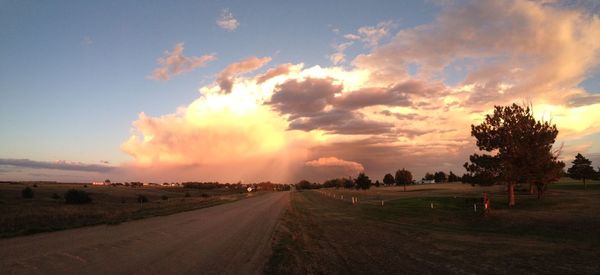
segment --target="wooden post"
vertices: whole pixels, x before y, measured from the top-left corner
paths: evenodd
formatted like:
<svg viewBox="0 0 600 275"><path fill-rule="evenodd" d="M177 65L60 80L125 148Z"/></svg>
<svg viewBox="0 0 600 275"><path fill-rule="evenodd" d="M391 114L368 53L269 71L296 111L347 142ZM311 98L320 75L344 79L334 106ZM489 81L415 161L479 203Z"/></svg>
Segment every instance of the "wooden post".
<svg viewBox="0 0 600 275"><path fill-rule="evenodd" d="M514 207L515 205L515 195L514 188L516 183L512 182L510 182L508 187L509 203L509 207Z"/></svg>

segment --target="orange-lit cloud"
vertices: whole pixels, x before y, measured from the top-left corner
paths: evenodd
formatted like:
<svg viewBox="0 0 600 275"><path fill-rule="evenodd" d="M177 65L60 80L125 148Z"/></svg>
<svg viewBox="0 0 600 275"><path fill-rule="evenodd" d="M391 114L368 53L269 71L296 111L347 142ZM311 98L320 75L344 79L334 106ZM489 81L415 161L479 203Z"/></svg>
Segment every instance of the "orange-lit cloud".
<svg viewBox="0 0 600 275"><path fill-rule="evenodd" d="M234 63L228 66L222 71L221 71L217 77L217 81L223 92L230 93L233 85L234 80L232 78L241 74L247 73L258 69L263 66L267 63L271 61L271 58L269 57L258 58L253 56L241 61L237 63Z"/></svg>
<svg viewBox="0 0 600 275"><path fill-rule="evenodd" d="M158 59L160 67L155 69L149 77L150 79L157 80L169 80L172 76L192 71L196 68L204 66L209 62L215 60L216 56L213 54L205 55L198 57L187 57L183 55L184 45L183 43L178 43L172 52L166 51L165 54L167 56Z"/></svg>
<svg viewBox="0 0 600 275"><path fill-rule="evenodd" d="M362 164L356 162L339 159L335 157L323 157L316 160L307 161L305 164L306 166L315 167L323 167L327 168L332 167L339 167L350 170L350 175L353 175L364 170Z"/></svg>

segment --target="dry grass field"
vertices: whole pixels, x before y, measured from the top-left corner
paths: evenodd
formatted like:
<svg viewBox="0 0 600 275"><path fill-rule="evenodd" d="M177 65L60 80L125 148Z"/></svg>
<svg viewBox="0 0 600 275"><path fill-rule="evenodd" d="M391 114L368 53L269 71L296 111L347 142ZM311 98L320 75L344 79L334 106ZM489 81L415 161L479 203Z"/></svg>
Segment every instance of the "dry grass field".
<svg viewBox="0 0 600 275"><path fill-rule="evenodd" d="M88 185L85 189L83 184L66 184L38 183L35 188L33 184L13 183L1 183L0 188L0 237L9 237L97 224L116 224L124 221L160 215L164 215L206 207L233 201L261 193L248 194L243 190L227 189L223 188L208 190L202 190L187 188L163 187L94 186ZM93 203L77 205L66 204L63 199L65 192L70 189L82 190L89 193ZM21 191L28 186L34 191L34 197L30 199L21 198ZM138 203L138 195L146 196L148 202Z"/></svg>
<svg viewBox="0 0 600 275"><path fill-rule="evenodd" d="M273 255L265 271L271 274L360 274L445 273L518 273L585 274L598 273L600 267L600 182L588 183L588 190L583 190L582 183L564 179L550 187L543 199L539 200L524 186L518 194L516 207L508 210L506 195L502 186L480 187L457 183L409 186L406 193L401 187L372 188L367 191L341 189L324 189L293 192L290 206L277 229ZM491 210L486 214L474 211L472 203L480 198L485 191L491 198ZM358 197L358 204L352 204L350 197Z"/></svg>

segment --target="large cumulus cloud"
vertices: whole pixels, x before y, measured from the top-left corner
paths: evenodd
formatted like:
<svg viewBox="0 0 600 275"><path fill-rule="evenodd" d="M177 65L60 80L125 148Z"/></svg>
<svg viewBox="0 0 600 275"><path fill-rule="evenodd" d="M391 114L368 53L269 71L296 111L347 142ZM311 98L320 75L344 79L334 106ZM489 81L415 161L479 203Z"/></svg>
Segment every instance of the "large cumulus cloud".
<svg viewBox="0 0 600 275"><path fill-rule="evenodd" d="M597 96L581 87L581 83L598 67L600 44L600 20L598 16L580 9L548 4L541 1L508 0L504 1L473 1L445 4L441 13L429 24L399 30L388 43L379 44L380 39L392 31L386 24L385 33L373 29L363 29L345 37L350 41L363 40L367 45L366 52L355 57L349 67L303 67L301 63L276 65L261 74L250 74L272 60L268 57L251 57L228 66L216 77L215 82L202 88L199 99L169 115L150 117L142 113L134 125L134 134L121 147L136 160L132 164L156 171L177 170L179 174L211 178L247 178L280 181L294 181L303 178L318 178L348 175L341 167L361 167L375 178L399 168L413 170L417 177L427 171L438 170L461 172L460 166L475 148L469 134L469 124L479 123L492 106L517 102L532 102L537 118L550 119L559 126L561 140L574 140L600 131L600 103ZM340 172L322 173L323 169L336 169Z"/></svg>

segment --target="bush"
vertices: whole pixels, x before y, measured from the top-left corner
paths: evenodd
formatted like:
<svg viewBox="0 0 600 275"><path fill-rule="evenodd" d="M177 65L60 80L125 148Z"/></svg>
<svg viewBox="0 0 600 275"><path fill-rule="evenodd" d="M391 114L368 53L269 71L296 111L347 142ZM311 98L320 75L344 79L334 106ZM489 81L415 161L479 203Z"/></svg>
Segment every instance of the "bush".
<svg viewBox="0 0 600 275"><path fill-rule="evenodd" d="M201 197L206 198L210 197L210 195L206 193L202 193L201 196Z"/></svg>
<svg viewBox="0 0 600 275"><path fill-rule="evenodd" d="M137 202L141 203L145 203L149 201L147 197L143 195L139 194L141 195L138 195L137 200Z"/></svg>
<svg viewBox="0 0 600 275"><path fill-rule="evenodd" d="M185 195L183 196L187 197L191 197L191 194L189 192L185 192Z"/></svg>
<svg viewBox="0 0 600 275"><path fill-rule="evenodd" d="M39 186L37 184L33 184L33 187L36 188Z"/></svg>
<svg viewBox="0 0 600 275"><path fill-rule="evenodd" d="M86 204L92 202L91 198L87 192L74 189L70 189L65 193L64 197L67 204Z"/></svg>
<svg viewBox="0 0 600 275"><path fill-rule="evenodd" d="M82 187L86 188L89 187L87 185L87 184Z"/></svg>
<svg viewBox="0 0 600 275"><path fill-rule="evenodd" d="M32 189L29 187L27 187L22 190L21 194L23 198L29 199L34 197L34 193Z"/></svg>
<svg viewBox="0 0 600 275"><path fill-rule="evenodd" d="M61 198L57 193L53 193L51 197L52 199L57 200L61 199Z"/></svg>
<svg viewBox="0 0 600 275"><path fill-rule="evenodd" d="M161 198L163 200L168 200L168 196L164 195L162 195Z"/></svg>

